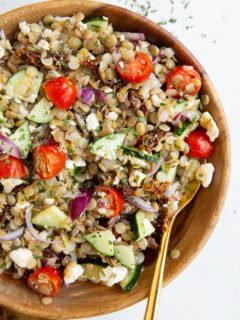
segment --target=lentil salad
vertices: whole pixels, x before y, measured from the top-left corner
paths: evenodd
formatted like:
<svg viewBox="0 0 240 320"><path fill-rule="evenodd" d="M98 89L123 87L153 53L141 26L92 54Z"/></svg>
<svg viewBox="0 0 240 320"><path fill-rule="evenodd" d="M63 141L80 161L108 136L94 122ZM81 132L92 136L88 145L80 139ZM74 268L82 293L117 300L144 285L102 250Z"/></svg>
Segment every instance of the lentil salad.
<svg viewBox="0 0 240 320"><path fill-rule="evenodd" d="M10 43L1 30L0 51L0 77L1 137L0 180L2 187L0 198L1 220L1 241L0 264L1 271L10 273L14 278L26 278L30 287L35 291L45 296L52 296L58 293L63 280L65 284L87 280L111 286L118 282L124 291L129 291L135 284L142 270L146 251L157 249L168 213L176 210L184 192L191 182L197 180L206 188L211 182L214 168L211 163L202 164L200 160L209 158L213 150L213 143L219 134L217 126L209 113L202 110L203 104L208 104L208 97L197 98L202 83L199 74L190 66L178 66L173 49L149 44L143 34L114 31L107 18L97 17L84 20L83 13L70 17L45 16L39 23L20 22L15 39Z"/></svg>

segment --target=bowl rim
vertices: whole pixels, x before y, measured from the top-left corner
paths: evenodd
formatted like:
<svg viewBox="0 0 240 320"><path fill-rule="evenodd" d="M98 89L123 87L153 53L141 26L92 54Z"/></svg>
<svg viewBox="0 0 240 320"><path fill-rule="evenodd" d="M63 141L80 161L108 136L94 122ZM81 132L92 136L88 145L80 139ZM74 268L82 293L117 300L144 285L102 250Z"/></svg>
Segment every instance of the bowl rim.
<svg viewBox="0 0 240 320"><path fill-rule="evenodd" d="M188 256L184 263L178 265L174 273L169 276L164 283L165 285L172 281L176 277L187 267L205 246L217 223L223 207L229 182L231 167L231 151L229 130L223 106L211 81L205 70L192 53L185 46L182 42L177 39L169 32L149 19L138 14L132 11L119 6L97 1L89 1L95 5L97 9L104 7L113 8L120 12L124 12L134 17L138 17L140 16L144 24L148 24L152 29L158 27L159 33L170 40L170 42L174 42L194 63L193 64L197 69L202 71L202 75L207 86L213 93L215 102L224 120L222 124L226 139L225 148L226 154L224 172L223 171L224 178L224 182L222 186L222 194L218 202L217 214L211 216L209 223L211 226L203 235L196 250ZM9 17L15 15L20 16L19 21L20 23L24 11L27 8L41 7L42 6L46 7L55 4L64 3L68 4L69 2L78 4L80 9L81 3L88 3L88 0L53 0L49 1L45 1L19 7L13 10L7 12L0 15L0 17L3 22L7 21ZM9 300L2 300L0 294L0 304L5 307L14 311L33 316L46 316L37 311L26 307L15 305ZM126 302L125 306L123 306L113 311L117 311L134 304ZM139 302L147 297L145 295L133 303ZM93 315L87 315L87 317L103 314L103 312ZM53 319L52 314L45 318L48 319ZM66 319L64 315L61 319Z"/></svg>

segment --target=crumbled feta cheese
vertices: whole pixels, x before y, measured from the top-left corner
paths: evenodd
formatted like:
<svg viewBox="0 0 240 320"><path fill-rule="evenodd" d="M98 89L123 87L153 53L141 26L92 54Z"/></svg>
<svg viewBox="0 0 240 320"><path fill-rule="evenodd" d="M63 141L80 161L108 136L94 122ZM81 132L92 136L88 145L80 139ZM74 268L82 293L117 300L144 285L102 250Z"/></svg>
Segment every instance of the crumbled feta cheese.
<svg viewBox="0 0 240 320"><path fill-rule="evenodd" d="M116 176L113 182L113 185L118 185L120 181L120 179Z"/></svg>
<svg viewBox="0 0 240 320"><path fill-rule="evenodd" d="M207 188L210 184L211 183L214 171L215 170L213 164L211 163L205 163L207 164L202 164L197 171L195 175L196 179L200 182L201 182L202 186Z"/></svg>
<svg viewBox="0 0 240 320"><path fill-rule="evenodd" d="M19 115L21 119L25 118L26 116L29 112L24 106L25 105L21 104L19 106Z"/></svg>
<svg viewBox="0 0 240 320"><path fill-rule="evenodd" d="M0 179L0 183L1 183L4 189L4 192L9 193L11 193L13 189L17 186L22 184L23 182L23 180L15 178L9 178L5 179Z"/></svg>
<svg viewBox="0 0 240 320"><path fill-rule="evenodd" d="M30 32L30 28L29 24L26 23L26 21L23 21L19 23L19 28L21 32L25 35L26 35Z"/></svg>
<svg viewBox="0 0 240 320"><path fill-rule="evenodd" d="M140 187L142 182L146 176L145 174L138 170L133 170L130 172L129 181L130 185L133 187Z"/></svg>
<svg viewBox="0 0 240 320"><path fill-rule="evenodd" d="M4 47L3 49L0 45L0 59L4 56L5 52Z"/></svg>
<svg viewBox="0 0 240 320"><path fill-rule="evenodd" d="M17 265L22 268L33 269L36 265L36 261L33 257L33 254L31 250L24 248L21 248L11 251L9 255L12 261Z"/></svg>
<svg viewBox="0 0 240 320"><path fill-rule="evenodd" d="M93 113L91 113L87 116L86 121L87 128L89 131L93 131L95 130L99 127L99 123L97 118L95 114Z"/></svg>
<svg viewBox="0 0 240 320"><path fill-rule="evenodd" d="M132 165L136 167L145 167L147 166L147 162L141 159L134 157L129 157L129 160Z"/></svg>
<svg viewBox="0 0 240 320"><path fill-rule="evenodd" d="M76 167L85 167L86 165L86 163L82 158L78 157L75 159L74 158L74 163Z"/></svg>
<svg viewBox="0 0 240 320"><path fill-rule="evenodd" d="M55 202L56 201L52 198L45 198L43 202L45 203L43 204L50 206L54 204Z"/></svg>
<svg viewBox="0 0 240 320"><path fill-rule="evenodd" d="M64 270L64 281L66 284L70 284L74 282L79 279L79 277L83 275L84 271L83 267L75 261L72 261L68 263Z"/></svg>
<svg viewBox="0 0 240 320"><path fill-rule="evenodd" d="M116 112L112 111L113 112L109 112L106 116L106 118L113 121L117 120L118 116L118 114Z"/></svg>
<svg viewBox="0 0 240 320"><path fill-rule="evenodd" d="M172 48L165 48L162 50L162 54L163 54L168 58L172 58L173 57L175 53Z"/></svg>
<svg viewBox="0 0 240 320"><path fill-rule="evenodd" d="M156 176L157 181L161 183L164 182L166 182L168 179L167 174L165 172L161 171L159 171Z"/></svg>
<svg viewBox="0 0 240 320"><path fill-rule="evenodd" d="M162 101L157 94L155 94L151 96L151 101L153 105L153 106L158 107L160 106L160 104Z"/></svg>
<svg viewBox="0 0 240 320"><path fill-rule="evenodd" d="M100 276L100 280L104 282L108 286L110 287L117 283L118 283L123 280L126 276L128 272L128 269L122 266L111 267L109 266L102 270Z"/></svg>
<svg viewBox="0 0 240 320"><path fill-rule="evenodd" d="M37 46L44 50L49 50L50 48L49 42L45 40L41 39L43 40L40 40L37 44Z"/></svg>
<svg viewBox="0 0 240 320"><path fill-rule="evenodd" d="M207 134L212 142L219 136L219 130L216 124L216 123L209 112L203 112L200 118L200 123L203 128L207 130L206 134Z"/></svg>
<svg viewBox="0 0 240 320"><path fill-rule="evenodd" d="M50 29L45 29L42 36L45 38L51 38L53 33L54 32Z"/></svg>
<svg viewBox="0 0 240 320"><path fill-rule="evenodd" d="M74 169L74 161L70 160L67 160L66 163L65 167L68 169Z"/></svg>

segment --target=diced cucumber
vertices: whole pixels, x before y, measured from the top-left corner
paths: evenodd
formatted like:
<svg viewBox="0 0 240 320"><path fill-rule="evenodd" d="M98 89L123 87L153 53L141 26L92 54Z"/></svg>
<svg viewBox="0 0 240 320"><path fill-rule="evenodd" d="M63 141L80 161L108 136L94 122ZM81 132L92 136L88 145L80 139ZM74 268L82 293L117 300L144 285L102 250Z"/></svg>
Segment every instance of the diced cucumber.
<svg viewBox="0 0 240 320"><path fill-rule="evenodd" d="M122 149L124 153L134 157L136 157L149 162L157 163L159 160L160 159L156 156L145 153L134 148L126 147L127 146L122 146Z"/></svg>
<svg viewBox="0 0 240 320"><path fill-rule="evenodd" d="M200 107L201 103L201 100L200 99L196 99L194 102L194 106L193 107L194 111L198 111Z"/></svg>
<svg viewBox="0 0 240 320"><path fill-rule="evenodd" d="M182 99L176 100L176 103L174 105L174 110L175 112L173 113L177 114L182 112L186 109L187 103L188 102Z"/></svg>
<svg viewBox="0 0 240 320"><path fill-rule="evenodd" d="M69 225L69 219L67 215L57 207L53 205L48 208L36 214L32 219L32 223L36 225L44 227L59 228L67 228Z"/></svg>
<svg viewBox="0 0 240 320"><path fill-rule="evenodd" d="M35 77L31 77L28 75L26 70L21 70L14 74L8 81L5 87L4 88L6 95L15 98L32 103L34 103L38 95L39 90L43 79L43 73L42 73L38 71L37 75Z"/></svg>
<svg viewBox="0 0 240 320"><path fill-rule="evenodd" d="M163 164L162 167L162 171L166 174L166 178L165 182L170 182L170 183L174 182L175 178L176 178L177 170L178 166L176 166L172 167L167 164Z"/></svg>
<svg viewBox="0 0 240 320"><path fill-rule="evenodd" d="M27 117L30 120L36 123L47 123L52 120L51 111L51 104L46 98L42 98L33 108Z"/></svg>
<svg viewBox="0 0 240 320"><path fill-rule="evenodd" d="M2 110L0 110L0 123L3 123L5 121L4 116Z"/></svg>
<svg viewBox="0 0 240 320"><path fill-rule="evenodd" d="M116 258L121 264L129 269L133 270L135 268L136 264L135 254L134 251L133 246L129 245L115 245L114 248L114 254Z"/></svg>
<svg viewBox="0 0 240 320"><path fill-rule="evenodd" d="M113 234L111 230L106 230L102 231L98 231L88 234L84 235L84 239L87 241L100 253L107 256L114 256L114 245L113 243L115 239Z"/></svg>
<svg viewBox="0 0 240 320"><path fill-rule="evenodd" d="M109 26L108 19L107 19L103 17L91 17L87 19L84 21L85 25L86 23L88 28L93 30L94 31L99 31L101 29L105 29Z"/></svg>
<svg viewBox="0 0 240 320"><path fill-rule="evenodd" d="M102 270L106 267L101 265L90 263L83 263L81 264L84 269L84 272L83 277L84 275L87 279L87 280L91 281L95 283L99 283L100 281L100 277Z"/></svg>
<svg viewBox="0 0 240 320"><path fill-rule="evenodd" d="M124 292L128 292L133 288L137 281L140 275L142 270L143 270L143 264L142 264L135 266L135 269L131 270L129 270L127 275L120 283L120 285L122 289Z"/></svg>
<svg viewBox="0 0 240 320"><path fill-rule="evenodd" d="M178 136L183 139L185 138L188 132L188 130L187 130L190 125L191 125L191 122L187 121L184 121L181 128L178 128L175 133Z"/></svg>
<svg viewBox="0 0 240 320"><path fill-rule="evenodd" d="M199 167L200 167L200 163L199 161L195 159L190 159L188 165L186 168L184 173L181 178L181 182L185 185L191 181L195 179L195 174Z"/></svg>
<svg viewBox="0 0 240 320"><path fill-rule="evenodd" d="M28 122L26 121L9 137L18 147L19 148L23 159L26 159L31 148L31 136Z"/></svg>
<svg viewBox="0 0 240 320"><path fill-rule="evenodd" d="M115 160L117 159L117 154L119 147L121 147L123 143L125 137L125 133L117 133L106 136L105 136L97 140L91 145L90 150L93 153L104 158L104 159Z"/></svg>
<svg viewBox="0 0 240 320"><path fill-rule="evenodd" d="M132 221L132 229L134 233L135 237L136 242L137 241L150 235L155 232L155 229L151 223L146 217L144 212L140 210L138 210L134 217Z"/></svg>
<svg viewBox="0 0 240 320"><path fill-rule="evenodd" d="M156 213L154 212L144 212L146 219L147 219L151 222L152 222L156 219L155 218Z"/></svg>
<svg viewBox="0 0 240 320"><path fill-rule="evenodd" d="M107 267L108 265L108 264L103 262L99 257L95 257L97 258L90 258L82 259L78 260L78 263L82 265L87 264L92 264L104 267Z"/></svg>

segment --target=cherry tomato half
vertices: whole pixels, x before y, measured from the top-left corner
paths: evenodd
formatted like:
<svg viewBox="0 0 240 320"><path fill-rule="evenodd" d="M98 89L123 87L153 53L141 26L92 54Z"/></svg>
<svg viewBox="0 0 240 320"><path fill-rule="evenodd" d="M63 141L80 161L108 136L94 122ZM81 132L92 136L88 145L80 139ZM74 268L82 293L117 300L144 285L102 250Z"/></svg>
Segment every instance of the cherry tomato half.
<svg viewBox="0 0 240 320"><path fill-rule="evenodd" d="M112 218L120 214L123 209L124 199L122 195L117 189L105 186L102 186L97 189L98 192L102 192L106 193L106 197L105 200L107 200L106 206L105 207L107 210L108 211L106 215L107 218Z"/></svg>
<svg viewBox="0 0 240 320"><path fill-rule="evenodd" d="M167 79L167 89L174 89L178 92L177 93L174 98L181 98L184 94L195 95L198 93L201 88L201 83L202 85L200 74L192 68L188 66L177 66L172 70Z"/></svg>
<svg viewBox="0 0 240 320"><path fill-rule="evenodd" d="M66 110L71 107L76 100L77 96L77 88L75 84L69 79L65 77L58 77L58 78L46 81L44 88L47 96L49 100L51 100L54 105L60 109Z"/></svg>
<svg viewBox="0 0 240 320"><path fill-rule="evenodd" d="M0 160L0 178L23 178L27 176L28 175L28 171L22 161L12 156L8 156L6 159L2 160Z"/></svg>
<svg viewBox="0 0 240 320"><path fill-rule="evenodd" d="M43 146L36 147L33 151L33 157L34 165L38 175L39 175L41 179L49 179L55 176L64 168L66 161L67 158L64 152L60 150L61 149L57 146L51 145L41 145Z"/></svg>
<svg viewBox="0 0 240 320"><path fill-rule="evenodd" d="M133 61L120 61L117 66L117 69L121 78L126 81L128 82L135 83L139 83L144 81L148 79L152 71L152 62L148 55L142 52L138 52L140 53L136 53L135 58Z"/></svg>
<svg viewBox="0 0 240 320"><path fill-rule="evenodd" d="M47 267L47 266L36 270L36 271L31 274L28 278L28 286L34 291L40 294L47 296L52 296L56 295L59 291L61 286L61 282L62 282L61 276L58 270L52 267Z"/></svg>
<svg viewBox="0 0 240 320"><path fill-rule="evenodd" d="M195 158L202 159L206 159L210 157L213 151L214 147L213 143L212 143L204 130L200 128L190 133L185 139L189 146L189 151L188 156Z"/></svg>

